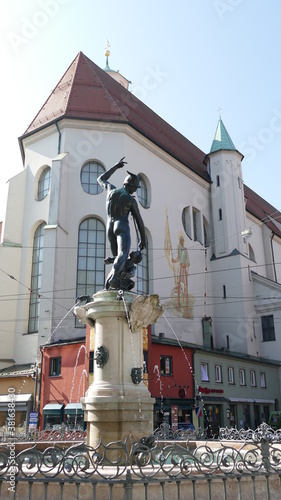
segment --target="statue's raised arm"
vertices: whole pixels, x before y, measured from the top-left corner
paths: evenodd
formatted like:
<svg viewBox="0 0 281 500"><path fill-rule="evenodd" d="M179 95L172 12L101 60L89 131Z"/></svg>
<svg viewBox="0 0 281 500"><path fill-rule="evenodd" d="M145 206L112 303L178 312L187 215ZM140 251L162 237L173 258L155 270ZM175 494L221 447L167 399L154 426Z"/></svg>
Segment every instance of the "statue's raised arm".
<svg viewBox="0 0 281 500"><path fill-rule="evenodd" d="M123 156L121 160L98 178L98 182L103 189L107 191L107 235L110 245L113 258L106 259L106 263L113 262L113 267L106 280L106 288L121 289L125 290L133 288L131 279L129 285L126 279L126 264L129 257L131 243L131 239L129 223L129 216L131 212L134 219L137 231L140 236L139 247L140 251L146 247L145 228L136 199L131 195L139 188L140 178L138 175L129 172L123 183L123 187L118 189L108 181L116 170L123 167L126 163ZM140 256L137 260L141 260L141 255L139 251Z"/></svg>
<svg viewBox="0 0 281 500"><path fill-rule="evenodd" d="M112 184L108 182L108 180L117 169L123 168L124 165L128 163L124 161L124 157L120 159L119 162L112 167L107 171L106 171L101 175L98 177L97 181L103 189L107 190L105 189L111 188Z"/></svg>

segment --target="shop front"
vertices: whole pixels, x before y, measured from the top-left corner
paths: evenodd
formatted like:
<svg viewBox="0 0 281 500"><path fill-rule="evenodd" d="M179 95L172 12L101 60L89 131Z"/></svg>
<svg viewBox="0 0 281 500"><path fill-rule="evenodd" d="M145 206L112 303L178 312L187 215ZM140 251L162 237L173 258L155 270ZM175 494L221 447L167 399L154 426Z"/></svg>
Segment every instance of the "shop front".
<svg viewBox="0 0 281 500"><path fill-rule="evenodd" d="M65 417L65 428L67 431L76 430L85 430L84 416L84 412L82 408L82 404L80 403L68 403L65 407L64 411Z"/></svg>
<svg viewBox="0 0 281 500"><path fill-rule="evenodd" d="M14 390L4 395L0 395L0 428L5 432L7 432L13 428L13 432L19 432L28 430L30 412L32 412L33 402L33 394L15 394Z"/></svg>
<svg viewBox="0 0 281 500"><path fill-rule="evenodd" d="M188 427L189 423L192 424L192 416L193 400L189 399L164 399L156 398L154 409L154 429L157 429L163 423L167 423L172 429L174 431L179 430L177 429Z"/></svg>
<svg viewBox="0 0 281 500"><path fill-rule="evenodd" d="M201 395L201 398L198 398L198 403L202 410L201 414L202 414L204 424L204 429L206 432L208 438L215 438L219 436L220 428L223 426L224 420L225 407L227 403L227 398L220 396L211 396ZM202 424L200 421L200 427Z"/></svg>
<svg viewBox="0 0 281 500"><path fill-rule="evenodd" d="M63 404L55 403L49 403L44 406L43 411L43 429L48 431L57 430L61 427L63 420L63 409L64 405Z"/></svg>

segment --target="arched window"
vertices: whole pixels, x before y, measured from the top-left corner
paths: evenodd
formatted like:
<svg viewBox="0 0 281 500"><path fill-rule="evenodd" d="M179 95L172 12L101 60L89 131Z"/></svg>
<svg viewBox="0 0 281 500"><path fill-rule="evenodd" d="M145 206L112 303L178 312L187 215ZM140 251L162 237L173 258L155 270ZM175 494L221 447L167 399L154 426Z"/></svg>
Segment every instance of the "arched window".
<svg viewBox="0 0 281 500"><path fill-rule="evenodd" d="M148 206L148 192L147 185L143 176L139 174L140 180L140 184L138 189L137 190L137 194L140 204L145 208L149 207Z"/></svg>
<svg viewBox="0 0 281 500"><path fill-rule="evenodd" d="M191 208L192 207L188 206L184 208L182 212L182 221L185 232L190 239L192 238L191 219Z"/></svg>
<svg viewBox="0 0 281 500"><path fill-rule="evenodd" d="M146 237L146 247L147 248L142 251L142 259L141 263L137 264L137 271L136 288L136 292L139 294L148 294L149 292L149 269L148 248L148 242Z"/></svg>
<svg viewBox="0 0 281 500"><path fill-rule="evenodd" d="M210 244L210 227L208 222L205 217L204 215L203 218L203 224L204 240L203 242L205 247L208 247Z"/></svg>
<svg viewBox="0 0 281 500"><path fill-rule="evenodd" d="M254 261L254 262L256 261L255 256L254 250L253 249L251 245L249 243L249 256L250 260Z"/></svg>
<svg viewBox="0 0 281 500"><path fill-rule="evenodd" d="M48 193L50 188L51 174L51 169L52 168L48 167L44 169L39 178L38 185L37 197L39 201L40 201L45 198Z"/></svg>
<svg viewBox="0 0 281 500"><path fill-rule="evenodd" d="M83 295L89 295L90 297L99 290L103 289L105 280L104 262L105 254L105 227L102 221L95 218L87 218L79 225L78 242L77 282L77 297Z"/></svg>
<svg viewBox="0 0 281 500"><path fill-rule="evenodd" d="M44 239L44 231L45 223L42 223L36 230L34 235L33 248L32 268L31 275L31 287L32 292L30 298L29 315L29 319L28 332L31 333L38 332L39 313L40 305L41 278L42 274L43 253Z"/></svg>
<svg viewBox="0 0 281 500"><path fill-rule="evenodd" d="M80 177L82 187L85 192L89 194L94 195L98 194L102 191L102 187L98 184L97 179L99 176L105 172L105 168L99 163L95 161L88 162L82 167Z"/></svg>

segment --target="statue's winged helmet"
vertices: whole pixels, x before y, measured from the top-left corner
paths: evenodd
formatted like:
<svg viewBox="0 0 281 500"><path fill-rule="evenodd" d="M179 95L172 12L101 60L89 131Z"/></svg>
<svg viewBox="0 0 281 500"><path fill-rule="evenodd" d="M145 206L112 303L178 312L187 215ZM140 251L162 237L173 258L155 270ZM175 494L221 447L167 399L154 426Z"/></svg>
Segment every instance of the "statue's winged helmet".
<svg viewBox="0 0 281 500"><path fill-rule="evenodd" d="M140 183L140 176L132 173L128 171L127 170L128 175L124 180L124 185L133 185L136 189L139 187Z"/></svg>

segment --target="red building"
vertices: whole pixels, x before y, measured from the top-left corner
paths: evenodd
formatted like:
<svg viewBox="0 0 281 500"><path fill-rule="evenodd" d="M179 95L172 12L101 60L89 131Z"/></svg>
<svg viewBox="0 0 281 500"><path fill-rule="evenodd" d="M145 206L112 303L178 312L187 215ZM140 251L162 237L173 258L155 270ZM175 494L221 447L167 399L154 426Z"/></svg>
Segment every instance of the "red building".
<svg viewBox="0 0 281 500"><path fill-rule="evenodd" d="M84 422L82 406L79 399L84 395L88 387L89 363L89 355L85 343L85 337L71 342L59 342L45 345L41 347L42 359L41 374L40 397L39 426L39 430L45 429L50 430L57 428L63 423L69 431L75 427L80 429L84 427Z"/></svg>
<svg viewBox="0 0 281 500"><path fill-rule="evenodd" d="M148 359L148 381L149 387L152 397L156 398L155 408L154 423L155 429L164 421L169 423L175 431L179 427L183 427L190 421L192 421L192 411L194 408L194 390L193 367L193 357L194 349L186 346L186 343L179 345L179 343L157 337L153 337L150 341Z"/></svg>

